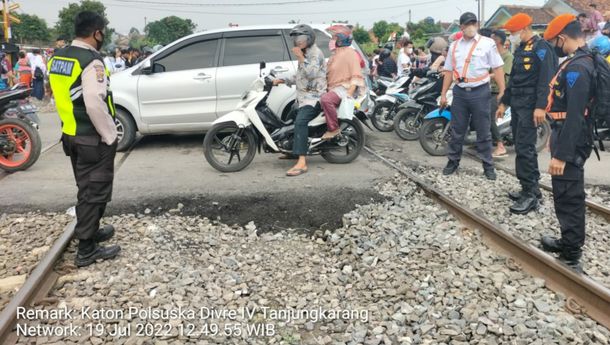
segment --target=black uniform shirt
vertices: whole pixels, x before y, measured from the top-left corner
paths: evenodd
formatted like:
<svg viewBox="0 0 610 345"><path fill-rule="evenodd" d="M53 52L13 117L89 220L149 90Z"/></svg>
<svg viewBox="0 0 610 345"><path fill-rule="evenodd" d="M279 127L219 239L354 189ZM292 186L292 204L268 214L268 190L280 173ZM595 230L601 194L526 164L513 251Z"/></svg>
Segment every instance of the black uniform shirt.
<svg viewBox="0 0 610 345"><path fill-rule="evenodd" d="M592 149L590 137L590 126L585 116L591 98L594 69L593 60L586 56L590 54L587 48L579 48L574 55L564 62L568 64L561 72L552 91L553 103L549 112L566 112L566 118L553 124L553 132L551 138L551 157L573 164L581 169L585 161L589 156Z"/></svg>
<svg viewBox="0 0 610 345"><path fill-rule="evenodd" d="M546 109L549 88L549 84L554 75L557 71L558 63L558 59L553 49L550 44L539 36L535 35L529 40L520 44L515 51L511 76L503 98L502 103L506 105L510 105L515 103L519 100L525 100L521 96L528 95L535 96L535 108L542 109ZM527 104L517 103L523 105Z"/></svg>

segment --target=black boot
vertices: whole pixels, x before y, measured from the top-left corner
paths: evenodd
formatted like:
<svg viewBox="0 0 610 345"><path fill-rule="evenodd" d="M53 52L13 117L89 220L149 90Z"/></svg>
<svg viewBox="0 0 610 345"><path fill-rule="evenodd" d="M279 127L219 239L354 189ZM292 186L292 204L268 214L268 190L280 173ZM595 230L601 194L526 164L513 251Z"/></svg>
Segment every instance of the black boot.
<svg viewBox="0 0 610 345"><path fill-rule="evenodd" d="M580 263L580 260L582 256L582 251L580 248L576 248L564 247L558 259L578 273L583 273L582 267Z"/></svg>
<svg viewBox="0 0 610 345"><path fill-rule="evenodd" d="M455 161L449 160L446 166L443 170L443 175L450 175L454 173L458 170L459 166L459 161Z"/></svg>
<svg viewBox="0 0 610 345"><path fill-rule="evenodd" d="M115 232L115 228L111 225L105 225L97 231L94 235L92 239L96 242L103 242L108 240L114 236Z"/></svg>
<svg viewBox="0 0 610 345"><path fill-rule="evenodd" d="M497 176L494 167L487 167L485 168L484 169L484 173L485 177L489 180L496 180L497 178Z"/></svg>
<svg viewBox="0 0 610 345"><path fill-rule="evenodd" d="M111 259L117 256L121 249L119 245L113 245L105 247L103 246L99 246L97 243L93 242L93 244L87 243L84 244L81 250L81 244L79 244L79 248L75 259L75 263L77 267L83 267L88 266L94 263L98 260L104 260ZM81 241L81 243L86 242L91 242L89 241Z"/></svg>
<svg viewBox="0 0 610 345"><path fill-rule="evenodd" d="M524 194L521 198L514 203L509 209L511 213L522 215L524 215L530 212L539 208L539 202L536 196L532 194Z"/></svg>
<svg viewBox="0 0 610 345"><path fill-rule="evenodd" d="M563 245L560 239L550 236L542 236L541 240L540 240L543 251L544 250L548 252L557 253L562 252L563 248Z"/></svg>
<svg viewBox="0 0 610 345"><path fill-rule="evenodd" d="M508 195L509 199L510 199L513 201L517 201L522 197L523 193L523 191L518 191L520 192L509 192ZM541 190L535 190L534 193L540 202L542 199L542 193L539 191Z"/></svg>

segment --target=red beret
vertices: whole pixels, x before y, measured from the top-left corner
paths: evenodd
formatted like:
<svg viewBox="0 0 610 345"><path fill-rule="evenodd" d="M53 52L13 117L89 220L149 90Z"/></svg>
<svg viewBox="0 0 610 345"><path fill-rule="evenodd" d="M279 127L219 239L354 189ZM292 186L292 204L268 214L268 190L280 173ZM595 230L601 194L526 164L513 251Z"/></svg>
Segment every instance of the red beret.
<svg viewBox="0 0 610 345"><path fill-rule="evenodd" d="M525 28L529 26L533 21L532 17L524 13L518 13L513 16L505 23L504 28L512 33L512 32L516 32Z"/></svg>
<svg viewBox="0 0 610 345"><path fill-rule="evenodd" d="M577 17L572 14L563 14L556 17L549 23L545 32L544 33L544 40L550 40L554 38L560 34L568 24L575 20Z"/></svg>

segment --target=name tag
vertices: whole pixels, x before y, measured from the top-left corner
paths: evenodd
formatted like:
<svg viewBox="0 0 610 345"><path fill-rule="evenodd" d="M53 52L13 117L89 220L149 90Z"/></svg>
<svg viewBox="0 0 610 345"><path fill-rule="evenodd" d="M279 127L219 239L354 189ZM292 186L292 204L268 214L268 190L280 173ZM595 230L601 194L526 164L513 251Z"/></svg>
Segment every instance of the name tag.
<svg viewBox="0 0 610 345"><path fill-rule="evenodd" d="M57 59L58 58L54 59L53 59L50 70L51 75L52 74L57 74L67 76L71 76L72 74L75 62L73 61Z"/></svg>

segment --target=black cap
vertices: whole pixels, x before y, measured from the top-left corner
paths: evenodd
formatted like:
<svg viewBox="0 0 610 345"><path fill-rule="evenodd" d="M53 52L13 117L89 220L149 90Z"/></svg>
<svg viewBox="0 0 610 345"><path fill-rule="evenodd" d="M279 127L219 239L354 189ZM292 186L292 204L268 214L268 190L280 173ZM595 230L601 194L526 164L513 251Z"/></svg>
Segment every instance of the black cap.
<svg viewBox="0 0 610 345"><path fill-rule="evenodd" d="M462 14L459 19L459 24L462 25L468 24L474 22L478 22L478 20L475 14L471 12L466 12Z"/></svg>
<svg viewBox="0 0 610 345"><path fill-rule="evenodd" d="M506 33L502 30L495 30L494 32L493 30L493 34L500 42L500 43L504 44L506 41L506 37L507 39Z"/></svg>

